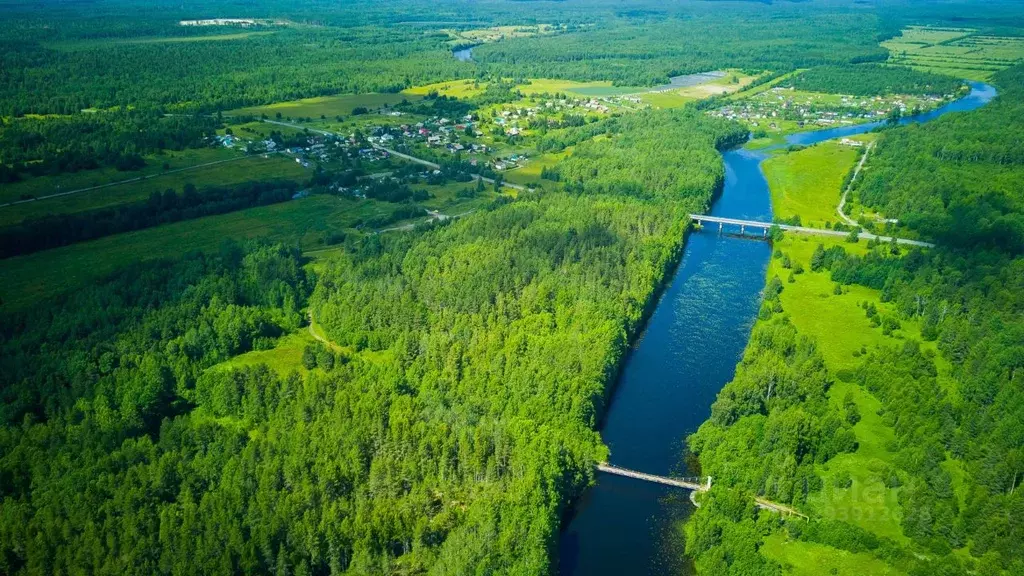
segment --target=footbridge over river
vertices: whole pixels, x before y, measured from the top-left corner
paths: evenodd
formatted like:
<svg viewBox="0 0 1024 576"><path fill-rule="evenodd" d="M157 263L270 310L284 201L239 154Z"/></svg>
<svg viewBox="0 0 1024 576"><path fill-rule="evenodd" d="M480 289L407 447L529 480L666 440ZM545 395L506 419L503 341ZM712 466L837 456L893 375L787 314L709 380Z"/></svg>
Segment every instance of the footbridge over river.
<svg viewBox="0 0 1024 576"><path fill-rule="evenodd" d="M599 463L596 468L602 472L649 482L671 486L691 491L690 499L696 507L700 505L694 497L696 492L704 492L710 490L712 483L712 476L703 477L675 478L644 473L604 463ZM780 514L797 516L807 520L807 516L789 506L776 503L760 497L754 497L755 507Z"/></svg>
<svg viewBox="0 0 1024 576"><path fill-rule="evenodd" d="M843 237L849 236L849 232L837 230L814 228L740 219L719 217L707 215L692 214L688 215L699 226L703 227L705 223L718 223L719 231L723 232L726 225L733 227L739 226L741 235L746 233L747 228L762 231L762 237L767 237L769 229L776 226L782 230L790 232L824 236ZM922 241L900 238L894 238L897 244L934 248L934 244ZM893 241L894 237L876 235L868 232L859 232L858 238L871 240L875 239L885 242Z"/></svg>

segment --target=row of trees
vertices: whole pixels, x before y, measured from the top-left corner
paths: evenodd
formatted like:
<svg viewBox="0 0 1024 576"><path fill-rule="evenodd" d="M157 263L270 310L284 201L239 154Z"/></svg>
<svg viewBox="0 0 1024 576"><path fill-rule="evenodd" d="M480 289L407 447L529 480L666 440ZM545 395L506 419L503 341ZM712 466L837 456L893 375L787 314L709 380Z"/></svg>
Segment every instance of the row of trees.
<svg viewBox="0 0 1024 576"><path fill-rule="evenodd" d="M950 76L918 71L907 67L887 66L876 64L847 64L820 66L809 69L785 81L784 85L807 91L846 94L860 96L893 95L923 95L942 96L956 93L963 86L962 82Z"/></svg>
<svg viewBox="0 0 1024 576"><path fill-rule="evenodd" d="M152 227L157 225L236 211L290 200L298 187L297 182L285 181L250 182L228 187L213 187L198 191L194 185L186 183L180 194L169 188L162 193L154 191L146 201L120 205L112 208L48 216L25 221L17 225L0 229L0 258L29 253L124 232Z"/></svg>

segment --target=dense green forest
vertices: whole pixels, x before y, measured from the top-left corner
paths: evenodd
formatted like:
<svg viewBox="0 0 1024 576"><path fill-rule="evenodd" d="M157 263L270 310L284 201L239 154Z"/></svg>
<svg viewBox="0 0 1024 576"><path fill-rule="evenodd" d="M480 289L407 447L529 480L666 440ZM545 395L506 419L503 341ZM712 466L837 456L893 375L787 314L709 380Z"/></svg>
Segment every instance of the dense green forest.
<svg viewBox="0 0 1024 576"><path fill-rule="evenodd" d="M124 267L110 277L15 313L0 306L0 574L453 574L549 574L556 571L559 530L609 452L598 431L622 363L682 253L689 213L706 211L726 179L721 153L748 140L747 127L705 113L735 95L720 95L673 109L620 107L599 113L564 95L529 104L517 88L531 79L607 80L617 86L657 86L675 75L728 69L758 85L793 72L783 86L862 96L895 93L950 95L963 85L955 78L882 65L889 53L877 43L924 19L914 2L750 2L571 0L561 2L455 1L251 2L101 0L55 4L0 4L0 185L96 169L137 170L161 151L210 146L228 110L316 96L386 92L455 79L479 79L471 98L421 93L374 115L374 136L401 134L422 119L472 136L475 111L518 101L529 145L495 127L502 156L522 154L541 165L540 184L477 200L466 212L379 234L378 228L423 215L421 182L463 201L484 191L471 176L504 177L487 159L440 145L410 152L439 164L437 171L387 158L377 164L362 124L347 117L353 136L318 147L337 155L302 178L166 190L119 204L22 221L0 231L0 259L133 231L191 219L199 229L222 214L329 193L347 227L323 239L315 255L285 242L223 240L219 248ZM794 279L770 278L745 353L704 423L685 443L697 472L715 477L680 537L700 574L753 576L787 571L759 550L766 537L779 535L877 559L911 576L1024 574L1024 388L1024 196L1024 65L993 76L1001 96L981 109L920 125L884 129L854 190L857 201L940 245L927 251L872 244L868 251L823 247L799 267L829 276L838 294L852 287L877 290L893 314L864 303L865 316L890 334L903 322L921 325L920 338L856 352L856 368L831 372L825 364L825 344L799 332L780 299ZM822 465L857 452L857 403L832 397L838 385L865 389L881 403L877 415L894 431L884 486L899 489L899 542L837 519L790 520L757 509L754 495L803 510L823 488ZM1016 34L1019 9L1002 1L964 22L962 4L935 6L929 23ZM305 136L316 129L338 130L327 114L261 135L284 147L314 148ZM551 33L512 33L475 45L470 63L451 56L477 31L550 23ZM265 17L254 26L182 26L179 19ZM365 122L374 105L359 103L350 113ZM267 125L239 115L252 136ZM522 110L566 105L564 112ZM293 151L304 170L310 156Z"/></svg>
<svg viewBox="0 0 1024 576"><path fill-rule="evenodd" d="M868 171L854 189L859 201L901 221L904 225L949 244L1000 248L1018 254L1024 251L1024 189L1020 184L1024 174L1024 150L1021 146L1021 135L1024 131L1024 67L1018 66L997 74L993 80L1001 95L987 106L969 114L951 114L936 121L888 132L880 139Z"/></svg>
<svg viewBox="0 0 1024 576"><path fill-rule="evenodd" d="M593 462L605 456L595 427L606 402L608 386L668 267L679 257L687 211L704 209L724 175L715 146L734 142L742 130L734 124L681 110L645 114L622 126L613 148L595 148L590 154L606 153L612 166L630 145L634 156L655 137L692 151L673 163L650 166L629 181L616 172L573 175L571 191L529 196L419 234L347 238L344 255L313 274L304 271L295 252L273 246L223 247L219 254L135 267L99 286L3 322L3 425L0 429L0 475L3 487L0 566L7 574L86 570L98 573L293 572L297 574L434 570L439 573L545 573L565 506L592 480ZM311 292L309 309L341 352L323 347L306 374L277 375L263 368L236 370L211 366L247 350L269 348L277 337L299 328L299 312ZM700 184L680 185L681 174L703 174Z"/></svg>
<svg viewBox="0 0 1024 576"><path fill-rule="evenodd" d="M800 90L867 96L894 94L923 94L937 96L955 94L964 84L955 78L949 76L917 71L909 68L871 64L858 64L856 65L834 65L814 67L787 80L784 84Z"/></svg>

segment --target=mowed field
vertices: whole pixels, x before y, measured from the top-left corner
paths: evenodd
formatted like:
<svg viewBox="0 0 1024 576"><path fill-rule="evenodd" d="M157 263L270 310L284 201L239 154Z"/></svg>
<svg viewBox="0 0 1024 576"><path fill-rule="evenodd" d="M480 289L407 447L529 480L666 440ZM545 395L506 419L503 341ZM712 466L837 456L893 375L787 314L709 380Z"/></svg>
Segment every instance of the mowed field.
<svg viewBox="0 0 1024 576"><path fill-rule="evenodd" d="M777 218L788 219L798 215L803 225L823 228L826 222L836 222L840 220L836 210L840 199L845 176L856 164L858 157L857 149L834 141L827 141L801 150L775 155L764 161L763 170L770 187L773 211Z"/></svg>
<svg viewBox="0 0 1024 576"><path fill-rule="evenodd" d="M541 173L544 168L550 168L569 156L573 152L571 147L561 152L555 153L548 153L529 158L524 166L508 171L503 174L504 179L511 183L525 185L538 185L544 182L541 177Z"/></svg>
<svg viewBox="0 0 1024 576"><path fill-rule="evenodd" d="M642 87L615 86L609 81L599 81L581 82L569 80L549 79L531 79L528 84L523 84L516 87L525 95L564 93L579 97L599 97L638 93L647 90Z"/></svg>
<svg viewBox="0 0 1024 576"><path fill-rule="evenodd" d="M0 189L0 205L23 199L38 197L84 188L137 178L141 176L158 176L165 172L162 164L167 163L169 170L175 170L212 162L238 158L242 155L237 151L221 147L213 148L188 149L181 151L166 151L162 154L145 156L146 166L139 170L123 172L112 168L104 168L67 173L50 176L26 177L17 182L4 184Z"/></svg>
<svg viewBox="0 0 1024 576"><path fill-rule="evenodd" d="M486 87L487 83L478 81L474 79L467 79L463 80L456 80L417 86L403 90L401 94L407 94L413 96L422 97L432 92L436 92L440 95L459 98L470 98L482 93Z"/></svg>
<svg viewBox="0 0 1024 576"><path fill-rule="evenodd" d="M46 177L33 179L11 185L14 190L4 192L5 196L24 193L36 196L70 191L95 186L103 187L36 201L0 207L0 226L15 225L27 219L40 218L49 215L65 214L111 207L121 204L146 200L152 192L162 192L170 188L179 193L186 184L193 184L200 192L205 188L233 185L251 181L259 181L309 178L309 170L302 167L290 157L279 154L267 156L242 156L238 153L225 150L205 149L189 151L176 157L180 161L188 158L193 162L198 161L202 164L213 162L217 163L179 171L173 168L165 172L161 166L161 157L154 157L142 174L146 178L117 184L120 180L135 178L134 172L118 172L112 169L95 170L57 177Z"/></svg>
<svg viewBox="0 0 1024 576"><path fill-rule="evenodd" d="M976 35L975 30L963 28L932 28L912 26L905 28L900 36L881 43L890 53L890 61L923 70L974 80L986 80L994 73L1024 60L1024 38Z"/></svg>
<svg viewBox="0 0 1024 576"><path fill-rule="evenodd" d="M386 105L391 106L406 100L413 101L422 97L412 93L368 93L366 94L353 94L317 97L237 109L224 113L228 116L237 116L248 115L259 116L264 114L272 118L279 114L284 118L318 118L322 116L330 118L350 115L355 108L361 107L369 109L376 109Z"/></svg>

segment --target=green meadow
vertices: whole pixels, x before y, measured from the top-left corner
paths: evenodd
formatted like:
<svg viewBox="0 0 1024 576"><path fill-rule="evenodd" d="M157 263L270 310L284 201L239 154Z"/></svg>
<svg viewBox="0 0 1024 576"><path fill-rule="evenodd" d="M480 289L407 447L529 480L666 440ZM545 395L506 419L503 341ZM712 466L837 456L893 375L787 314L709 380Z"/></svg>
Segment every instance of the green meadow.
<svg viewBox="0 0 1024 576"><path fill-rule="evenodd" d="M861 351L887 346L897 346L906 339L921 341L919 322L901 318L901 328L886 336L881 328L872 326L862 307L863 302L873 302L881 315L896 315L895 305L881 301L879 291L856 285L844 286L840 295L834 293L835 285L828 271L814 272L810 270L810 259L818 243L828 247L838 245L855 254L865 253L868 249L865 242L850 244L839 238L814 237L788 234L775 247L795 265L799 262L806 271L794 275L794 283L787 282L791 269L783 268L783 258L773 258L769 266L767 278L778 276L785 283L780 298L783 309L799 332L814 339L835 382L829 392L830 401L841 405L849 393L858 407L862 419L853 427L859 445L855 452L838 455L819 467L824 487L808 498L808 506L813 515L848 522L901 544L909 544L900 527L901 514L898 502L899 488L887 488L881 480L896 456L890 449L895 438L893 428L881 420L879 400L864 388L839 378L844 371L856 368L860 363ZM773 536L763 550L765 555L792 566L791 574L814 574L817 567L855 560L858 555L844 556L848 553L811 543L785 540L785 536ZM936 356L940 383L945 382L948 388L950 366ZM849 474L853 482L849 488L836 488L833 481L838 474ZM922 349L937 351L935 342L921 342ZM962 501L965 496L961 490L956 490ZM871 571L861 573L900 573ZM952 470L955 479L960 470Z"/></svg>
<svg viewBox="0 0 1024 576"><path fill-rule="evenodd" d="M840 221L836 209L839 203L846 174L855 166L858 157L857 149L834 141L828 141L800 150L776 155L765 160L762 166L771 191L772 206L775 217L784 219L799 216L803 225L822 228L825 223Z"/></svg>
<svg viewBox="0 0 1024 576"><path fill-rule="evenodd" d="M316 342L309 330L308 326L293 333L285 335L278 339L274 348L247 352L212 367L208 370L230 370L257 366L261 364L265 364L274 371L283 376L293 371L297 371L304 375L309 372L302 364L302 355L306 346Z"/></svg>
<svg viewBox="0 0 1024 576"><path fill-rule="evenodd" d="M435 91L440 95L459 98L470 98L482 93L486 87L487 83L471 79L440 82L417 86L405 89L401 93L421 97Z"/></svg>
<svg viewBox="0 0 1024 576"><path fill-rule="evenodd" d="M162 175L165 171L163 165L168 164L168 170L176 170L206 163L241 157L238 151L221 147L189 149L178 151L165 151L164 153L145 156L146 166L136 171L123 172L111 167L45 176L33 177L26 177L19 181L5 184L0 188L0 204L32 197L37 197L132 179L142 176L150 177Z"/></svg>
<svg viewBox="0 0 1024 576"><path fill-rule="evenodd" d="M936 28L912 26L903 29L901 35L881 43L890 51L890 61L922 70L975 80L987 80L994 72L1007 68L1024 59L1024 37L977 35L975 30L964 28Z"/></svg>
<svg viewBox="0 0 1024 576"><path fill-rule="evenodd" d="M571 147L557 153L547 153L529 158L526 164L520 167L508 171L503 174L505 180L511 183L526 185L539 185L544 183L541 177L542 170L545 168L551 168L571 154L572 149Z"/></svg>
<svg viewBox="0 0 1024 576"><path fill-rule="evenodd" d="M314 195L306 198L219 215L174 223L98 239L17 257L0 260L0 274L6 280L0 288L0 298L9 309L20 309L39 301L97 280L130 263L160 258L171 258L186 252L216 249L224 239L244 240L258 238L297 244L306 251L322 247L325 238L331 234L350 230L368 219L389 215L398 205L372 200L357 200L325 195ZM418 205L449 215L457 215L483 208L496 197L492 185L473 197L459 196L459 192L475 189L474 183L449 182L443 185L414 185L432 196ZM384 228L392 228L429 219L424 211L424 216L389 224ZM288 161L285 167L299 166L293 161ZM30 203L24 206L46 203L42 201Z"/></svg>
<svg viewBox="0 0 1024 576"><path fill-rule="evenodd" d="M820 576L824 575L843 576L900 576L905 574L866 553L853 553L819 544L789 539L784 534L776 533L766 538L759 550L765 556L778 562L783 568L785 573L794 576Z"/></svg>
<svg viewBox="0 0 1024 576"><path fill-rule="evenodd" d="M386 214L392 206L376 202L361 202L320 195L273 205L175 223L107 237L27 255L0 260L0 274L5 280L0 287L0 297L7 309L21 309L41 300L95 281L130 263L155 259L177 257L186 252L216 249L226 239L242 240L260 238L297 244L304 248L320 247L326 235L345 230L359 219Z"/></svg>
<svg viewBox="0 0 1024 576"><path fill-rule="evenodd" d="M289 157L280 155L242 157L236 151L228 154L210 148L210 157L229 161L175 172L173 167L166 171L159 167L160 156L143 172L145 179L119 183L123 178L134 178L133 173L117 172L110 168L72 175L59 187L53 188L56 178L46 177L16 183L11 187L27 186L21 190L33 190L39 195L91 186L105 186L68 195L8 206L0 207L0 226L15 225L27 219L113 207L121 204L146 200L151 193L172 189L179 193L186 184L193 184L199 190L210 187L235 185L246 182L280 179L301 179L309 177L309 170L302 167ZM48 182L34 182L46 178Z"/></svg>
<svg viewBox="0 0 1024 576"><path fill-rule="evenodd" d="M318 97L236 109L225 113L225 115L234 116L248 115L259 116L264 114L272 118L279 114L284 118L312 118L344 116L350 115L355 108L377 109L386 105L391 106L399 103L404 100L413 101L421 98L420 95L408 93L370 93L366 94L352 94Z"/></svg>
<svg viewBox="0 0 1024 576"><path fill-rule="evenodd" d="M274 34L274 31L248 31L235 33L177 36L157 36L130 38L110 38L54 42L49 42L44 45L48 48L60 51L73 51L88 50L123 45L207 42L233 41Z"/></svg>

